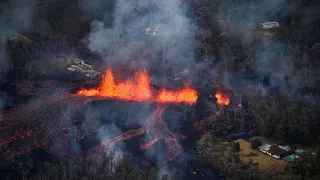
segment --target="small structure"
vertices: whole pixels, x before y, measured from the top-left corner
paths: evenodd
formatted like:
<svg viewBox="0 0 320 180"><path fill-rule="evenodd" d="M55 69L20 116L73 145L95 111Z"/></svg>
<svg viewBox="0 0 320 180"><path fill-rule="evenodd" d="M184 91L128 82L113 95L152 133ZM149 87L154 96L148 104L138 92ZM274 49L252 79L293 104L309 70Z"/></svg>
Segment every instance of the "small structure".
<svg viewBox="0 0 320 180"><path fill-rule="evenodd" d="M273 21L275 22L268 22L260 23L261 27L260 25L260 28L265 29L272 29L280 27L279 26L279 22Z"/></svg>
<svg viewBox="0 0 320 180"><path fill-rule="evenodd" d="M180 72L175 74L171 77L169 78L174 82L178 84L188 83L189 81L190 83L195 79L193 78L197 76L194 73L187 69L184 69L184 70Z"/></svg>
<svg viewBox="0 0 320 180"><path fill-rule="evenodd" d="M73 61L74 65L73 63L70 67L66 68L70 71L76 72L80 72L84 74L86 75L84 76L90 77L92 78L100 75L100 72L95 70L93 66L85 63L83 60L76 58L74 58Z"/></svg>
<svg viewBox="0 0 320 180"><path fill-rule="evenodd" d="M145 33L149 35L157 36L161 35L161 29L160 31L162 24L156 24L152 26L152 27L145 29Z"/></svg>

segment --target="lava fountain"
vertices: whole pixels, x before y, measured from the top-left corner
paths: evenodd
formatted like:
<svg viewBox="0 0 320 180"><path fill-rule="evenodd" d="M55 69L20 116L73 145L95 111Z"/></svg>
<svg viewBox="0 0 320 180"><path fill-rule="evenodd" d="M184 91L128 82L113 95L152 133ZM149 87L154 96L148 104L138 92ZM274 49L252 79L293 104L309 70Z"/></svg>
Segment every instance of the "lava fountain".
<svg viewBox="0 0 320 180"><path fill-rule="evenodd" d="M145 102L153 102L157 103L157 109L153 112L151 116L141 123L142 124L141 128L127 131L123 133L119 136L103 142L92 150L96 152L104 153L106 148L108 149L112 147L112 145L119 141L128 140L143 134L148 134L154 139L144 145L140 146L140 148L146 150L150 148L158 141L163 139L168 147L168 151L166 155L167 160L171 161L183 152L183 147L177 142L181 139L185 139L186 137L182 135L176 134L169 130L166 123L162 120L162 115L169 103L170 104L184 104L191 105L195 104L198 97L197 91L191 88L185 88L177 90L170 90L163 88L158 92L152 91L149 83L150 79L146 73L140 71L136 74L134 79L128 79L122 82L115 82L111 68L108 68L106 72L103 76L102 81L98 88L94 89L82 89L77 94L81 96L95 96L105 98L109 98L117 100Z"/></svg>
<svg viewBox="0 0 320 180"><path fill-rule="evenodd" d="M106 71L102 78L102 81L98 88L92 89L84 89L80 90L77 94L81 96L95 96L104 98L108 98L117 100L130 101L134 101L143 102L150 101L158 103L175 103L173 104L182 103L188 104L190 105L195 104L198 97L198 94L196 90L191 88L185 88L178 90L169 90L162 88L160 92L153 92L149 82L150 82L150 78L146 73L142 71L138 71L135 76L135 77L131 79L129 78L121 82L115 82L114 76L110 67Z"/></svg>

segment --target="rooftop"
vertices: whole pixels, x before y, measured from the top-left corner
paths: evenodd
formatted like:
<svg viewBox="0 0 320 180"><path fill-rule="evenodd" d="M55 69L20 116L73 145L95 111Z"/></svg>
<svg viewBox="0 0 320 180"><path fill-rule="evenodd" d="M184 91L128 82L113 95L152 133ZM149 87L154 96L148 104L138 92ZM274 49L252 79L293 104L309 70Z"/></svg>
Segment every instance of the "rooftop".
<svg viewBox="0 0 320 180"><path fill-rule="evenodd" d="M259 149L268 150L269 150L272 145L268 144L264 144L260 146Z"/></svg>
<svg viewBox="0 0 320 180"><path fill-rule="evenodd" d="M276 145L272 145L268 151L270 153L274 155L280 156L281 155L285 154L287 151L283 149Z"/></svg>

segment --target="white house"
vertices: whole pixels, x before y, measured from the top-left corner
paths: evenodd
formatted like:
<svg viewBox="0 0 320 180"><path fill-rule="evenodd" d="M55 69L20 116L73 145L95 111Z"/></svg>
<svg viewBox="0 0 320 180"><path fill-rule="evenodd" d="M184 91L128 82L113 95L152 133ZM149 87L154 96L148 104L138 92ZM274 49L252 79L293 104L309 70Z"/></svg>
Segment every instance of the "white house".
<svg viewBox="0 0 320 180"><path fill-rule="evenodd" d="M264 144L260 146L259 149L261 152L266 153L267 153L267 152L270 148L272 145L268 144Z"/></svg>
<svg viewBox="0 0 320 180"><path fill-rule="evenodd" d="M262 27L262 29L269 29L278 28L279 26L279 22L273 21L275 22L268 22L260 23L260 24Z"/></svg>

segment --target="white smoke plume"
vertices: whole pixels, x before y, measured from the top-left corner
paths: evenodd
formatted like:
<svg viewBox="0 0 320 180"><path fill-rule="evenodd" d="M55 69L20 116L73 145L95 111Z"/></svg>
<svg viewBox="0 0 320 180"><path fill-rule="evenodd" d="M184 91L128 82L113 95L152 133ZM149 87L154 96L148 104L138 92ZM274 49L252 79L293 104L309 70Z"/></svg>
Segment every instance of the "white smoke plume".
<svg viewBox="0 0 320 180"><path fill-rule="evenodd" d="M108 64L113 63L119 63L127 66L132 61L136 61L143 60L142 54L150 49L157 59L156 63L146 59L149 68L163 69L169 64L174 64L181 68L191 67L194 58L194 49L198 44L194 37L196 27L186 15L186 9L180 1L176 0L165 0L161 1L151 0L134 1L118 0L113 4L112 1L108 1L105 14L92 12L101 12L101 5L107 2L98 1L90 2L87 0L83 0L82 7L96 16L100 16L100 20L93 21L91 25L92 30L88 37L88 46L91 51L99 54L102 58L106 59ZM144 30L160 23L159 30L160 36L148 36ZM110 10L112 5L114 5L114 9Z"/></svg>

